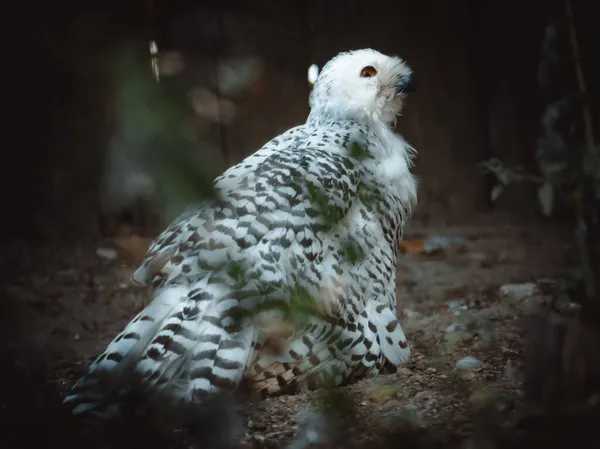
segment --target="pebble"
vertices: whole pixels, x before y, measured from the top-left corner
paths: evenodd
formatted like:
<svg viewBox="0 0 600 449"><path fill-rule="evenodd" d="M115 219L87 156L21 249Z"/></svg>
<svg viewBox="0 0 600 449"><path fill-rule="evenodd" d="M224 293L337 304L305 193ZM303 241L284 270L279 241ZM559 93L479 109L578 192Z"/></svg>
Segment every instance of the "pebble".
<svg viewBox="0 0 600 449"><path fill-rule="evenodd" d="M421 314L420 313L410 309L406 308L403 311L404 315L408 318L417 318L421 316Z"/></svg>
<svg viewBox="0 0 600 449"><path fill-rule="evenodd" d="M537 285L533 283L526 283L522 284L506 284L500 287L499 292L500 296L509 298L513 300L523 300L532 296L537 292Z"/></svg>
<svg viewBox="0 0 600 449"><path fill-rule="evenodd" d="M456 312L455 313L461 310L468 310L468 306L464 304L465 303L461 300L453 300L448 303L448 306L449 310Z"/></svg>
<svg viewBox="0 0 600 449"><path fill-rule="evenodd" d="M96 251L97 256L103 259L110 261L112 261L116 259L118 255L117 250L113 248L103 247L99 247Z"/></svg>
<svg viewBox="0 0 600 449"><path fill-rule="evenodd" d="M467 356L457 361L455 367L459 370L472 370L481 367L483 364L483 362L476 358L471 356Z"/></svg>

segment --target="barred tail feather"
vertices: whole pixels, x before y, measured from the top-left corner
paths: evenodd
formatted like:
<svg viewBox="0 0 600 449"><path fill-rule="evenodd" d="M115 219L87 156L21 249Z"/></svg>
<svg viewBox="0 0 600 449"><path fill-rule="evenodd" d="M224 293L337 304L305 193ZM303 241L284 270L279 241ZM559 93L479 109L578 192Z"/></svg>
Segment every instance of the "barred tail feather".
<svg viewBox="0 0 600 449"><path fill-rule="evenodd" d="M76 382L63 402L75 405L73 410L74 414L90 411L105 415L104 408L108 406L107 401L111 395L118 394L121 381L134 371L135 364L161 326L162 322L187 293L187 289L182 287L161 291L144 310L139 313L93 362L84 376Z"/></svg>
<svg viewBox="0 0 600 449"><path fill-rule="evenodd" d="M165 287L158 292L154 300L132 320L90 367L88 373L75 385L64 401L75 405L73 413L91 412L101 416L111 415L131 386L130 382L139 380L141 386L148 396L158 393L175 402L190 402L203 398L205 394L235 389L240 383L253 352L254 326L227 328L228 318L223 318L225 304L233 306L234 300L221 300L223 291L209 291L204 282L204 287L173 285Z"/></svg>

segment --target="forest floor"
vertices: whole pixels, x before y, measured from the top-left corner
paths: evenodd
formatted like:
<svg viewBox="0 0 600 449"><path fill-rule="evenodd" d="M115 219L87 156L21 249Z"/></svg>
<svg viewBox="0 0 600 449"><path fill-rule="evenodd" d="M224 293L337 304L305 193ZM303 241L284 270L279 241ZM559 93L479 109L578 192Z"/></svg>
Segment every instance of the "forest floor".
<svg viewBox="0 0 600 449"><path fill-rule="evenodd" d="M239 428L223 428L213 422L213 433L223 432L223 439L213 442L216 448L237 432L248 447L309 447L301 441L316 437L312 447L364 447L371 444L393 447L500 447L492 441L499 427L512 425L522 414L522 359L525 339L523 319L531 308L545 300L535 285L538 278L553 275L574 260L571 231L538 224L523 226L488 223L477 226L431 229L412 227L406 231L408 253L402 255L398 269L399 318L413 348L411 360L394 375L384 375L339 389L338 396L343 395L346 419L312 419L298 431L297 413L327 397L322 391L244 403ZM5 253L4 273L11 275L4 297L5 317L10 317L9 336L3 336L15 365L8 388L0 401L9 433L3 435L13 442L2 447L34 447L37 440L44 439L43 447L131 448L138 447L208 448L208 443L197 443L189 433L174 431L160 438L153 436L150 424L128 440L117 442L115 434L74 418L60 402L77 377L124 325L145 305L145 292L128 283L135 265L124 261L122 250L115 259L100 242L66 249L49 247L27 250L17 245ZM422 239L436 235L461 238L454 246L424 255Z"/></svg>

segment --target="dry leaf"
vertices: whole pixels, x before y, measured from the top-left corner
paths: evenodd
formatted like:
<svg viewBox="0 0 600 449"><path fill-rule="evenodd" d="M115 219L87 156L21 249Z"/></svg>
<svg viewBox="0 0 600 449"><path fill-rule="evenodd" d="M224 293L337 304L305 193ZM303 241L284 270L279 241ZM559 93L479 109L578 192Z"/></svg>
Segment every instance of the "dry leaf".
<svg viewBox="0 0 600 449"><path fill-rule="evenodd" d="M402 240L400 243L400 250L405 253L412 254L422 254L424 251L424 246L425 240Z"/></svg>
<svg viewBox="0 0 600 449"><path fill-rule="evenodd" d="M119 259L123 260L128 263L134 265L140 264L145 255L151 242L151 239L142 237L135 234L128 237L118 237L113 240L118 249Z"/></svg>

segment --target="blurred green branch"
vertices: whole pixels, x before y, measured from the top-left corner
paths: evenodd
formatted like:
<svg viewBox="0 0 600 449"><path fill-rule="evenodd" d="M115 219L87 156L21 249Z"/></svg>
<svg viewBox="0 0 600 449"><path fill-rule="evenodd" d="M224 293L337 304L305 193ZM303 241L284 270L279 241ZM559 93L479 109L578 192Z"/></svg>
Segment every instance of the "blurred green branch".
<svg viewBox="0 0 600 449"><path fill-rule="evenodd" d="M115 126L117 135L129 145L143 149L135 155L141 159L139 163L147 167L156 185L158 205L162 211L164 221L168 221L187 205L213 196L213 179L224 170L224 164L219 151L197 137L190 125L186 125L185 115L167 96L162 88L153 77L150 64L150 55L139 56L141 44L130 42L118 49L113 66L112 75L115 98L114 110L116 115Z"/></svg>

